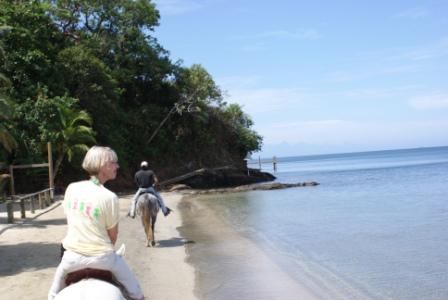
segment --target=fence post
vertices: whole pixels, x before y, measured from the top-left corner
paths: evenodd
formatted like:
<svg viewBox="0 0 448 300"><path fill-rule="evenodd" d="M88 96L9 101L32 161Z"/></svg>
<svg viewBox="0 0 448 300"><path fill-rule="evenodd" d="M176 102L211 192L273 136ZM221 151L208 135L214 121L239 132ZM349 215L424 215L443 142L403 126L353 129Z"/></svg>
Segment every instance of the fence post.
<svg viewBox="0 0 448 300"><path fill-rule="evenodd" d="M14 223L14 205L13 201L9 200L6 202L7 218L7 223Z"/></svg>
<svg viewBox="0 0 448 300"><path fill-rule="evenodd" d="M35 212L35 198L36 197L32 196L30 198L30 210L33 215Z"/></svg>
<svg viewBox="0 0 448 300"><path fill-rule="evenodd" d="M41 209L45 208L44 201L42 200L44 200L42 196L42 193L39 193L38 196L39 209Z"/></svg>
<svg viewBox="0 0 448 300"><path fill-rule="evenodd" d="M54 194L54 176L57 174L53 174L53 165L52 150L52 146L50 142L47 143L48 159L49 175L49 179L50 197L53 202Z"/></svg>
<svg viewBox="0 0 448 300"><path fill-rule="evenodd" d="M21 217L22 219L26 218L25 202L25 200L26 199L22 198L21 197L20 202Z"/></svg>
<svg viewBox="0 0 448 300"><path fill-rule="evenodd" d="M45 200L46 206L52 205L51 204L50 191L48 190L46 190L45 193Z"/></svg>
<svg viewBox="0 0 448 300"><path fill-rule="evenodd" d="M9 166L10 178L10 190L11 196L14 196L15 194L14 177L14 173L13 169L14 171L13 165L11 165Z"/></svg>

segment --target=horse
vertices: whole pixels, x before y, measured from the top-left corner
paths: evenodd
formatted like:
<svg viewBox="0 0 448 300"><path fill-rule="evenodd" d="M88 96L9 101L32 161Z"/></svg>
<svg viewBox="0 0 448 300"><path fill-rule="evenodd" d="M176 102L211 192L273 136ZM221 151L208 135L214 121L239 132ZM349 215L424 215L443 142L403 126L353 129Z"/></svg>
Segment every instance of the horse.
<svg viewBox="0 0 448 300"><path fill-rule="evenodd" d="M141 216L142 223L145 231L146 237L146 246L148 247L156 245L154 234L154 229L159 209L159 205L156 196L150 193L146 192L139 195L137 199L137 214Z"/></svg>
<svg viewBox="0 0 448 300"><path fill-rule="evenodd" d="M87 278L74 283L61 290L56 296L53 300L95 300L99 299L118 300L126 300L126 296L122 293L125 292L120 288L120 284L113 284L104 280L95 278ZM125 246L123 243L120 248L116 252L119 256L124 256L125 250Z"/></svg>
<svg viewBox="0 0 448 300"><path fill-rule="evenodd" d="M95 300L99 299L118 300L126 300L122 293L118 287L108 282L98 279L92 278L82 280L67 287L58 293L54 300Z"/></svg>

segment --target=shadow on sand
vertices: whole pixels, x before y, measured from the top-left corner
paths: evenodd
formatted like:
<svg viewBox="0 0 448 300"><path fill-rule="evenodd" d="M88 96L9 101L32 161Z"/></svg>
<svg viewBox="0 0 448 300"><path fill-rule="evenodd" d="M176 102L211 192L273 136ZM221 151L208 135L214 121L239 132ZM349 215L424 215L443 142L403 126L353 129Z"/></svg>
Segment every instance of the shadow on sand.
<svg viewBox="0 0 448 300"><path fill-rule="evenodd" d="M190 244L195 243L194 241L186 240L187 239L175 237L168 240L159 240L158 243L157 247L164 248L177 247L182 246L186 244Z"/></svg>
<svg viewBox="0 0 448 300"><path fill-rule="evenodd" d="M1 224L0 229L0 234L11 228L15 228L17 230L25 229L30 228L46 228L47 226L58 225L67 225L65 217L60 219L45 220L41 220L31 219L26 220L21 223L7 224Z"/></svg>
<svg viewBox="0 0 448 300"><path fill-rule="evenodd" d="M60 249L60 244L54 243L23 243L15 245L0 245L0 255L2 262L0 265L0 276L9 276L24 272L31 270L33 271L47 268L56 267L60 261L59 253Z"/></svg>

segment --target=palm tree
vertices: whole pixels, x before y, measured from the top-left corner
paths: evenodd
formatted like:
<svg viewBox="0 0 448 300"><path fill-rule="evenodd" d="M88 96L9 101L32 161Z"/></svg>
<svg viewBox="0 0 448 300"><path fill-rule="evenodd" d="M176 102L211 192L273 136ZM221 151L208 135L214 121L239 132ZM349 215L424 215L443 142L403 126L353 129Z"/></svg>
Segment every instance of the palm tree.
<svg viewBox="0 0 448 300"><path fill-rule="evenodd" d="M54 168L53 177L53 181L65 157L66 157L70 163L76 153L83 153L87 152L89 148L88 144L92 144L96 143L93 130L90 126L92 125L92 119L86 111L77 111L63 104L59 104L58 107L59 115L61 123L61 130L58 134L55 143L56 143L55 148L56 148L57 156Z"/></svg>

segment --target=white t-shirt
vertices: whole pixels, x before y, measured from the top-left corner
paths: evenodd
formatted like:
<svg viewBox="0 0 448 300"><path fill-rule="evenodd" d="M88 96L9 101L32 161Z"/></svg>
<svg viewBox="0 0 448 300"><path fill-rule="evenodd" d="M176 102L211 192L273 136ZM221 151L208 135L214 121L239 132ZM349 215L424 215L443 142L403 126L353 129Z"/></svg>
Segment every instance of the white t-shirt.
<svg viewBox="0 0 448 300"><path fill-rule="evenodd" d="M90 180L70 184L67 188L64 198L63 204L65 213L67 218L68 229L67 234L63 241L63 245L65 249L87 256L93 256L100 255L113 250L113 246L107 233L107 230L112 228L118 224L119 218L119 202L117 196L102 185L97 184Z"/></svg>

